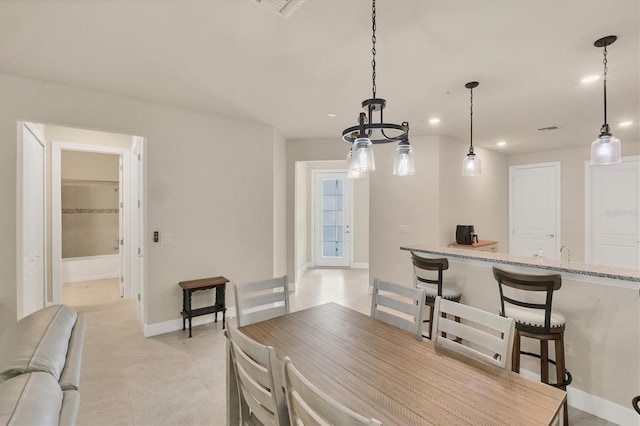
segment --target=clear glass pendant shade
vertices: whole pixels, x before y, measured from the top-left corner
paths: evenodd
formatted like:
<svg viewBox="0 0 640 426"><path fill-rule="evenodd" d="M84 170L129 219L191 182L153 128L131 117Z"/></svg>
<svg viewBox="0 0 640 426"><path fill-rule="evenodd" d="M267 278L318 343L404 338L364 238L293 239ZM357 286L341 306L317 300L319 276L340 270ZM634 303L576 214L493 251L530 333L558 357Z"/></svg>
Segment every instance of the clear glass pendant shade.
<svg viewBox="0 0 640 426"><path fill-rule="evenodd" d="M375 165L373 149L371 148L372 142L367 138L358 138L353 142L352 149L352 157L351 162L353 170L360 173L366 173L375 170Z"/></svg>
<svg viewBox="0 0 640 426"><path fill-rule="evenodd" d="M612 135L602 135L591 144L591 156L590 165L605 165L621 163L621 141Z"/></svg>
<svg viewBox="0 0 640 426"><path fill-rule="evenodd" d="M347 157L347 166L348 164L347 178L359 178L363 177L367 174L366 173L359 171L355 170L353 166L353 160L352 149L350 149L348 154Z"/></svg>
<svg viewBox="0 0 640 426"><path fill-rule="evenodd" d="M479 157L478 159L474 153L470 153L463 159L462 174L464 176L477 176L481 174L481 163Z"/></svg>
<svg viewBox="0 0 640 426"><path fill-rule="evenodd" d="M400 143L396 149L394 159L394 166L393 175L404 176L414 175L415 171L414 166L413 149L410 144Z"/></svg>

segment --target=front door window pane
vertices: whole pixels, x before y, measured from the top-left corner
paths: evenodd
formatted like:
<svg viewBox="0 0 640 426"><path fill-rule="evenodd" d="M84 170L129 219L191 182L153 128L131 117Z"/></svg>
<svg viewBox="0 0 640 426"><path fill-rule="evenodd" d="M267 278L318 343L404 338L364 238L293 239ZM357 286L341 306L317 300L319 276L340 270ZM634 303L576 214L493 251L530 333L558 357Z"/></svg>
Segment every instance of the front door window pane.
<svg viewBox="0 0 640 426"><path fill-rule="evenodd" d="M323 238L322 243L322 253L323 257L343 257L342 241L343 231L343 180L327 179L322 181L322 234Z"/></svg>

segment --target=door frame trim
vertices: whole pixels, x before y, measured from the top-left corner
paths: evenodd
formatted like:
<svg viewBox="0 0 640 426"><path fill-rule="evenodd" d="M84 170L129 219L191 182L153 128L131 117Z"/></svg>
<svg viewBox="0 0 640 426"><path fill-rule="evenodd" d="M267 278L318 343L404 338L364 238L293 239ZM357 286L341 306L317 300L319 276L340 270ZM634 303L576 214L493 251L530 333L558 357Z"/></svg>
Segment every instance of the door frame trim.
<svg viewBox="0 0 640 426"><path fill-rule="evenodd" d="M556 253L558 253L561 247L562 235L561 233L562 229L561 189L562 185L561 162L559 160L554 162L537 163L509 166L509 253L512 253L513 247L513 240L514 230L513 215L514 205L513 207L514 193L513 183L514 181L514 170L528 169L554 166L557 172L556 189Z"/></svg>
<svg viewBox="0 0 640 426"><path fill-rule="evenodd" d="M310 267L316 267L316 234L315 230L316 220L316 191L315 184L316 176L321 173L345 173L345 180L350 179L346 177L348 169L312 169L310 183L311 188L310 195L311 202L310 231L310 244L311 248L310 253L311 258ZM347 267L351 268L353 264L354 254L354 215L353 200L354 202L353 185L351 181L350 201L350 210L348 219L350 227L349 260Z"/></svg>

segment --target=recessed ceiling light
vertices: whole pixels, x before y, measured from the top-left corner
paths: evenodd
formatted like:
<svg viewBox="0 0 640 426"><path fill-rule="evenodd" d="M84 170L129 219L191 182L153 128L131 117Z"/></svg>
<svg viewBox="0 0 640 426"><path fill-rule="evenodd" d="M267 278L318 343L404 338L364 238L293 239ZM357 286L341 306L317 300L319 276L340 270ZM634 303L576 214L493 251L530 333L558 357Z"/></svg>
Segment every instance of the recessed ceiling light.
<svg viewBox="0 0 640 426"><path fill-rule="evenodd" d="M620 122L619 125L621 127L627 127L631 125L632 123L632 121L623 121L625 122Z"/></svg>
<svg viewBox="0 0 640 426"><path fill-rule="evenodd" d="M495 144L498 146L505 146L507 144L506 141L500 141Z"/></svg>
<svg viewBox="0 0 640 426"><path fill-rule="evenodd" d="M328 115L327 113L328 117L335 118L336 116L336 114L332 113L328 113Z"/></svg>
<svg viewBox="0 0 640 426"><path fill-rule="evenodd" d="M597 75L593 75L585 77L580 81L583 83L591 83L597 81L600 77Z"/></svg>
<svg viewBox="0 0 640 426"><path fill-rule="evenodd" d="M429 118L429 123L432 124L436 124L440 123L440 119L438 118L431 118L430 120Z"/></svg>

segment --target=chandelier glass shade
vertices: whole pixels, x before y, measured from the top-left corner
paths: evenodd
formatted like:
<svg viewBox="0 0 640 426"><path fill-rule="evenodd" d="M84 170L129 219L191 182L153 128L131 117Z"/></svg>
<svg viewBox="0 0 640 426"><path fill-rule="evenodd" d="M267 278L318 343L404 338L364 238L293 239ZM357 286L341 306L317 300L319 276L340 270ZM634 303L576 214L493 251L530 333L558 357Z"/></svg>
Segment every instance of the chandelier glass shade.
<svg viewBox="0 0 640 426"><path fill-rule="evenodd" d="M463 158L462 173L463 176L476 176L481 175L481 163L480 158L478 158L474 151L473 142L473 89L480 84L477 82L470 82L465 85L466 88L470 89L470 146L468 154Z"/></svg>
<svg viewBox="0 0 640 426"><path fill-rule="evenodd" d="M376 96L376 11L375 0L372 1L372 98L362 101L362 108L367 112L360 112L358 118L358 124L342 131L342 139L346 142L352 144L350 153L347 157L349 162L349 170L353 177L362 177L367 173L375 170L372 145L386 143L399 142L394 161L394 174L402 176L414 174L413 159L413 150L409 143L409 122L398 124L384 122L383 111L386 106L386 100Z"/></svg>
<svg viewBox="0 0 640 426"><path fill-rule="evenodd" d="M607 96L606 92L607 74L607 46L611 45L617 40L617 36L612 35L601 38L594 42L594 46L605 49L603 51L604 77L603 81L604 93L604 123L601 128L599 137L591 144L591 148L590 165L605 165L621 163L621 141L612 135L610 128L607 122Z"/></svg>
<svg viewBox="0 0 640 426"><path fill-rule="evenodd" d="M415 174L413 154L413 149L411 145L407 142L401 142L398 146L395 151L394 160L394 165L393 174L400 176L407 176Z"/></svg>

